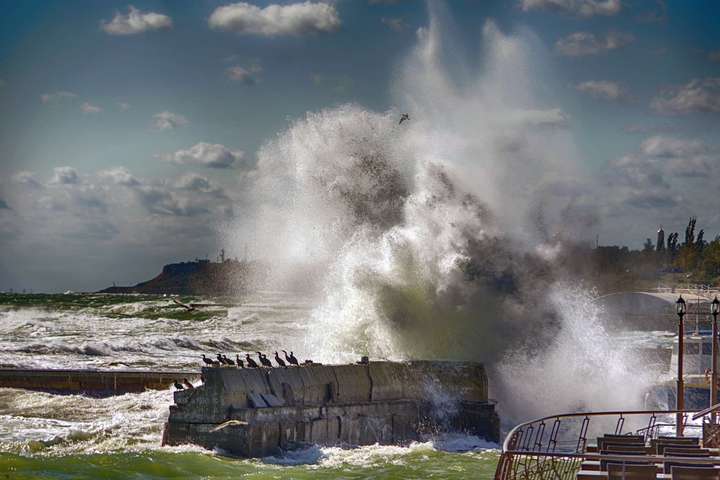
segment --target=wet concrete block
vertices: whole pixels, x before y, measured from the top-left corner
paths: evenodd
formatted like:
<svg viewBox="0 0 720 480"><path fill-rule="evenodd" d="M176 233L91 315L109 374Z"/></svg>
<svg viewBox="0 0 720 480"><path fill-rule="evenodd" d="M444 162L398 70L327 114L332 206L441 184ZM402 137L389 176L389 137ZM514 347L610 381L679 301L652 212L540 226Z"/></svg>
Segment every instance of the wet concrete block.
<svg viewBox="0 0 720 480"><path fill-rule="evenodd" d="M335 375L338 385L336 395L336 403L344 404L369 402L371 399L371 382L367 365L337 365L331 367Z"/></svg>

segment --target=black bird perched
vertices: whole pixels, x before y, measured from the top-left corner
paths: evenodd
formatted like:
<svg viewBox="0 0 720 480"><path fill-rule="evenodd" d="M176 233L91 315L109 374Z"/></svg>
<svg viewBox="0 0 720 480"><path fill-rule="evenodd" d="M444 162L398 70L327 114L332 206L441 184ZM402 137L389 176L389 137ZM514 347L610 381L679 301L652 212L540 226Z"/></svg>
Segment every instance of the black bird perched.
<svg viewBox="0 0 720 480"><path fill-rule="evenodd" d="M292 364L299 366L299 364L298 360L294 355L293 351L291 351L289 356L288 361Z"/></svg>
<svg viewBox="0 0 720 480"><path fill-rule="evenodd" d="M231 359L224 355L223 356L223 357L227 365L234 366L235 366L235 362Z"/></svg>
<svg viewBox="0 0 720 480"><path fill-rule="evenodd" d="M180 384L176 379L174 382L174 387L178 390L184 390L184 388L182 384Z"/></svg>
<svg viewBox="0 0 720 480"><path fill-rule="evenodd" d="M400 118L399 125L403 123L405 121L409 121L410 118L408 113L403 113Z"/></svg>
<svg viewBox="0 0 720 480"><path fill-rule="evenodd" d="M282 360L279 356L277 350L275 353L275 359L279 366L281 367L285 367L286 365L285 361Z"/></svg>
<svg viewBox="0 0 720 480"><path fill-rule="evenodd" d="M259 366L250 356L249 354L246 354L246 358L247 364L249 368L258 368Z"/></svg>
<svg viewBox="0 0 720 480"><path fill-rule="evenodd" d="M226 361L220 353L217 354L217 359L219 363L219 364L224 365L226 364Z"/></svg>
<svg viewBox="0 0 720 480"><path fill-rule="evenodd" d="M241 359L239 355L236 354L236 359L237 367L240 368L244 368L243 360Z"/></svg>
<svg viewBox="0 0 720 480"><path fill-rule="evenodd" d="M260 361L261 362L263 366L272 368L272 364L270 360L262 353L260 352L255 352L258 354Z"/></svg>
<svg viewBox="0 0 720 480"><path fill-rule="evenodd" d="M194 389L194 386L189 382L187 378L184 378L183 381L183 386L188 389Z"/></svg>
<svg viewBox="0 0 720 480"><path fill-rule="evenodd" d="M211 359L205 356L205 354L202 354L202 359L205 364L210 366L214 365L214 361Z"/></svg>

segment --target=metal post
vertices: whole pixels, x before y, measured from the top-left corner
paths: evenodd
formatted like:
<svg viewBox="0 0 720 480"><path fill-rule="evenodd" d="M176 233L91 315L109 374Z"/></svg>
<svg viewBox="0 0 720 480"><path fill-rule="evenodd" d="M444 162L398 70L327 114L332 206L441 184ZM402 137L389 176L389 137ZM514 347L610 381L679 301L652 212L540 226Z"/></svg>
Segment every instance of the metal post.
<svg viewBox="0 0 720 480"><path fill-rule="evenodd" d="M713 311L712 336L712 351L711 380L710 405L712 406L718 403L718 389L717 366L718 344L717 317L718 313ZM714 411L711 415L711 423L716 424L716 414Z"/></svg>
<svg viewBox="0 0 720 480"><path fill-rule="evenodd" d="M678 338L678 366L676 410L680 411L684 410L684 393L683 370L684 338L684 333L683 320L684 312L678 312L679 319ZM679 412L676 415L676 430L678 438L683 436L683 413Z"/></svg>

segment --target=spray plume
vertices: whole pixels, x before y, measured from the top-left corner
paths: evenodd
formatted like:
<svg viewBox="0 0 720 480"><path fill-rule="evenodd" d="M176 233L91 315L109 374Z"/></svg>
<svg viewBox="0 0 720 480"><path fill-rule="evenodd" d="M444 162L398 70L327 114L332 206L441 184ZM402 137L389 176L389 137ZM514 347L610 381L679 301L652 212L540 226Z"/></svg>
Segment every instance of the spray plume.
<svg viewBox="0 0 720 480"><path fill-rule="evenodd" d="M551 411L595 407L610 401L601 391L628 379L622 356L608 356L609 340L597 320L598 313L584 293L564 288L551 262L560 247L536 240L550 235L553 213L543 195L549 183L580 176L575 148L566 129L567 117L560 109L541 104L533 87L546 81L535 62L546 58L530 31L505 35L490 21L483 27L481 67L474 71L446 52L458 50L445 42L452 25L441 4L431 2L429 27L418 31L418 45L401 68L393 89L401 109L377 113L352 104L308 114L261 149L253 177L258 219L255 237L272 262L311 262L317 276L321 301L307 327L307 350L322 361L355 361L361 353L376 358L403 359L409 358L479 360L491 366L503 408L517 418ZM537 398L536 407L513 405L511 398ZM580 387L593 375L600 383L585 394ZM639 396L637 390L613 404L631 405ZM409 112L411 121L398 124L401 111Z"/></svg>

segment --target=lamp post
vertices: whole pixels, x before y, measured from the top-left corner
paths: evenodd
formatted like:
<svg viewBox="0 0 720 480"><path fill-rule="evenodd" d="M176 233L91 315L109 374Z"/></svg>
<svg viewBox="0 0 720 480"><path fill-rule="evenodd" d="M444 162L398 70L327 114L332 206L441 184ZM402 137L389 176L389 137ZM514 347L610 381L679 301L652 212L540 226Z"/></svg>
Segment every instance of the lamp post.
<svg viewBox="0 0 720 480"><path fill-rule="evenodd" d="M681 294L676 303L676 311L679 318L678 337L678 364L677 383L676 410L679 411L676 415L676 430L678 438L683 436L683 413L680 411L684 410L684 393L683 370L684 338L683 318L686 312L686 303Z"/></svg>
<svg viewBox="0 0 720 480"><path fill-rule="evenodd" d="M717 365L718 343L717 317L720 312L720 299L719 301L716 295L710 305L711 309L711 313L713 317L712 330L712 350L711 381L710 404L712 406L718 403L718 390ZM713 412L711 416L711 421L714 425L716 422L716 414Z"/></svg>

